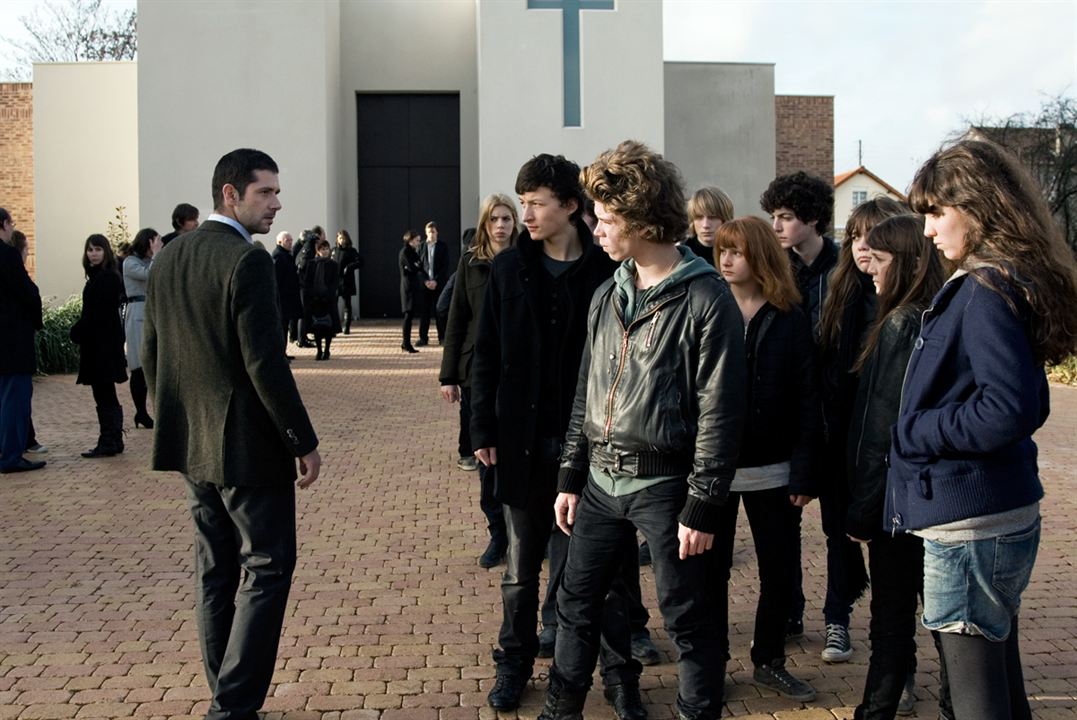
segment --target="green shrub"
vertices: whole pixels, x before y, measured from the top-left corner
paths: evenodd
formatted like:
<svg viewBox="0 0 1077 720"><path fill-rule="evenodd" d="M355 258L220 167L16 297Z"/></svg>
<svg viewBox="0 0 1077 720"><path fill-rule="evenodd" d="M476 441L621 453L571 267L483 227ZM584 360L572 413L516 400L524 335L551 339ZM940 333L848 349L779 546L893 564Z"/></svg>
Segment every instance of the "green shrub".
<svg viewBox="0 0 1077 720"><path fill-rule="evenodd" d="M37 361L38 374L57 374L77 372L79 363L79 348L68 338L72 325L80 318L82 305L80 296L72 296L63 305L45 307L43 315L43 329L36 333Z"/></svg>
<svg viewBox="0 0 1077 720"><path fill-rule="evenodd" d="M1049 379L1053 381L1070 385L1077 385L1077 354L1068 358L1058 365L1048 367L1047 372Z"/></svg>

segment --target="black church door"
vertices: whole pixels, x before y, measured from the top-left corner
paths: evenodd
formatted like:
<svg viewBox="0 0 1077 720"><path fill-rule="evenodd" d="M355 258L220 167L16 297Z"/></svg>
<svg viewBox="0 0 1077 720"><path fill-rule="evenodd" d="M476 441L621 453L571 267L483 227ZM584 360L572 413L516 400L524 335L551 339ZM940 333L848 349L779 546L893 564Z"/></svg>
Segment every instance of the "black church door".
<svg viewBox="0 0 1077 720"><path fill-rule="evenodd" d="M357 94L358 172L358 244L365 261L360 277L360 308L363 317L400 317L398 257L404 231L410 228L422 235L425 222L432 220L438 224L439 237L448 247L453 269L459 260L460 228L460 140L459 95L454 94Z"/></svg>

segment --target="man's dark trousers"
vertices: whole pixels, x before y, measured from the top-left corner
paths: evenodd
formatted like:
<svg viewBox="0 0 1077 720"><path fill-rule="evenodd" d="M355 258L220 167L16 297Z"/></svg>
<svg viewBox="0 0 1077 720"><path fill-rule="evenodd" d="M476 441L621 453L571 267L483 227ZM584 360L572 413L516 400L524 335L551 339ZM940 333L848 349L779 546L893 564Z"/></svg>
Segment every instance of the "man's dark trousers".
<svg viewBox="0 0 1077 720"><path fill-rule="evenodd" d="M496 664L529 677L538 651L537 624L539 577L546 547L553 527L553 509L558 461L551 459L534 465L532 471L537 484L546 490L534 493L526 508L518 508L505 504L503 508L509 544L502 584L503 621L499 637L500 648L493 653ZM599 621L602 638L602 675L607 685L637 682L643 667L631 657L631 633L627 613L627 602L615 601ZM562 579L551 556L551 573L547 583L555 588L559 587ZM634 543L631 539L606 555L606 561L615 553L633 550Z"/></svg>
<svg viewBox="0 0 1077 720"><path fill-rule="evenodd" d="M195 531L196 614L206 678L214 696L205 720L255 720L271 682L296 556L295 485L267 487L223 487L187 478L187 496Z"/></svg>
<svg viewBox="0 0 1077 720"><path fill-rule="evenodd" d="M424 286L420 288L422 300L420 304L419 333L419 342L426 345L429 341L429 331L431 316L433 316L439 344L443 341L445 330L445 323L442 317L436 313L436 308L442 289L440 283L437 288L432 290Z"/></svg>
<svg viewBox="0 0 1077 720"><path fill-rule="evenodd" d="M608 559L622 547L626 538L634 545L636 529L642 533L651 548L659 604L668 632L680 653L678 711L688 719L715 720L721 716L724 675L724 661L718 640L713 610L707 601L705 582L709 560L702 554L679 560L678 517L687 499L687 481L680 479L660 483L627 496L611 497L589 481L578 504L566 568L558 592L558 635L552 674L568 689L581 691L589 688L600 646L598 629L607 594L618 568Z"/></svg>
<svg viewBox="0 0 1077 720"><path fill-rule="evenodd" d="M32 380L30 374L12 373L0 375L0 468L12 467L20 461L27 446L31 408Z"/></svg>

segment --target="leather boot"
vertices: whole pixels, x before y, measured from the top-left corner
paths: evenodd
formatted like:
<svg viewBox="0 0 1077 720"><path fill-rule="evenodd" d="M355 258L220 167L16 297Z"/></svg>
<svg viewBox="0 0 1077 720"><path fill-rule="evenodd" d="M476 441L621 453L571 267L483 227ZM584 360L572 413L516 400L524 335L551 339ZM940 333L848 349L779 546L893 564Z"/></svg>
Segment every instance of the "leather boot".
<svg viewBox="0 0 1077 720"><path fill-rule="evenodd" d="M552 671L543 709L536 720L582 720L582 713L588 690L571 690L565 687L555 673L557 671Z"/></svg>
<svg viewBox="0 0 1077 720"><path fill-rule="evenodd" d="M125 448L123 437L124 432L123 427L123 413L122 406L118 406L111 410L109 430L110 428L110 444L114 454L119 454L123 452Z"/></svg>
<svg viewBox="0 0 1077 720"><path fill-rule="evenodd" d="M640 695L638 683L622 683L607 686L604 690L604 696L613 709L618 720L646 720L648 716Z"/></svg>
<svg viewBox="0 0 1077 720"><path fill-rule="evenodd" d="M130 389L132 398L135 408L134 423L136 428L140 426L150 429L154 428L154 423L146 408L146 404L148 391L143 371L139 369L131 372L130 379Z"/></svg>
<svg viewBox="0 0 1077 720"><path fill-rule="evenodd" d="M108 409L98 406L96 409L99 425L99 436L95 447L87 451L81 453L81 456L86 458L109 457L117 454L111 450L110 433L110 427L112 420L112 411Z"/></svg>

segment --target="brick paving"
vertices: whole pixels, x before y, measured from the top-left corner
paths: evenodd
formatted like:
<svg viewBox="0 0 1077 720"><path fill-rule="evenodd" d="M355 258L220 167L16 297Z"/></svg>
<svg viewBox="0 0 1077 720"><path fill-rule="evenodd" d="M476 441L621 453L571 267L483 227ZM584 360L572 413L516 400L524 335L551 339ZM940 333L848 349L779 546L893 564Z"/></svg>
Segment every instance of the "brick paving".
<svg viewBox="0 0 1077 720"><path fill-rule="evenodd" d="M497 714L484 704L494 673L490 655L500 619L498 570L480 570L475 561L485 542L476 475L455 469L456 411L439 399L436 378L441 350L427 347L418 355L402 355L395 324L366 322L355 334L337 339L330 363L313 363L313 351L299 351L293 370L322 441L322 479L299 495L299 557L276 673L264 710L270 720L493 720ZM35 382L34 413L40 441L50 448L46 470L0 478L0 718L200 718L208 705L193 616L191 533L180 477L146 470L151 432L133 429L126 385L120 391L127 415L127 452L113 459L85 460L77 454L93 444L97 430L89 388L74 385L70 375ZM1021 614L1026 687L1037 719L1077 718L1077 502L1073 490L1077 476L1077 388L1052 387L1053 416L1038 436L1045 487L1043 544ZM746 525L740 530L731 589L731 660L727 714L753 719L822 720L850 718L861 691L868 655L866 602L854 611L852 662L832 666L820 662L824 565L816 503L805 514L805 590L810 602L806 637L789 646L789 665L819 691L817 700L803 706L751 685L748 653L757 586ZM676 673L670 644L653 612L652 631L665 662L645 669L642 684L652 720L675 718ZM937 660L928 635L921 630L917 715L934 719ZM545 680L534 681L515 717L534 718L539 712ZM586 704L586 720L614 718L596 690ZM644 602L655 608L653 575L643 569ZM547 671L547 661L538 661L535 674Z"/></svg>

